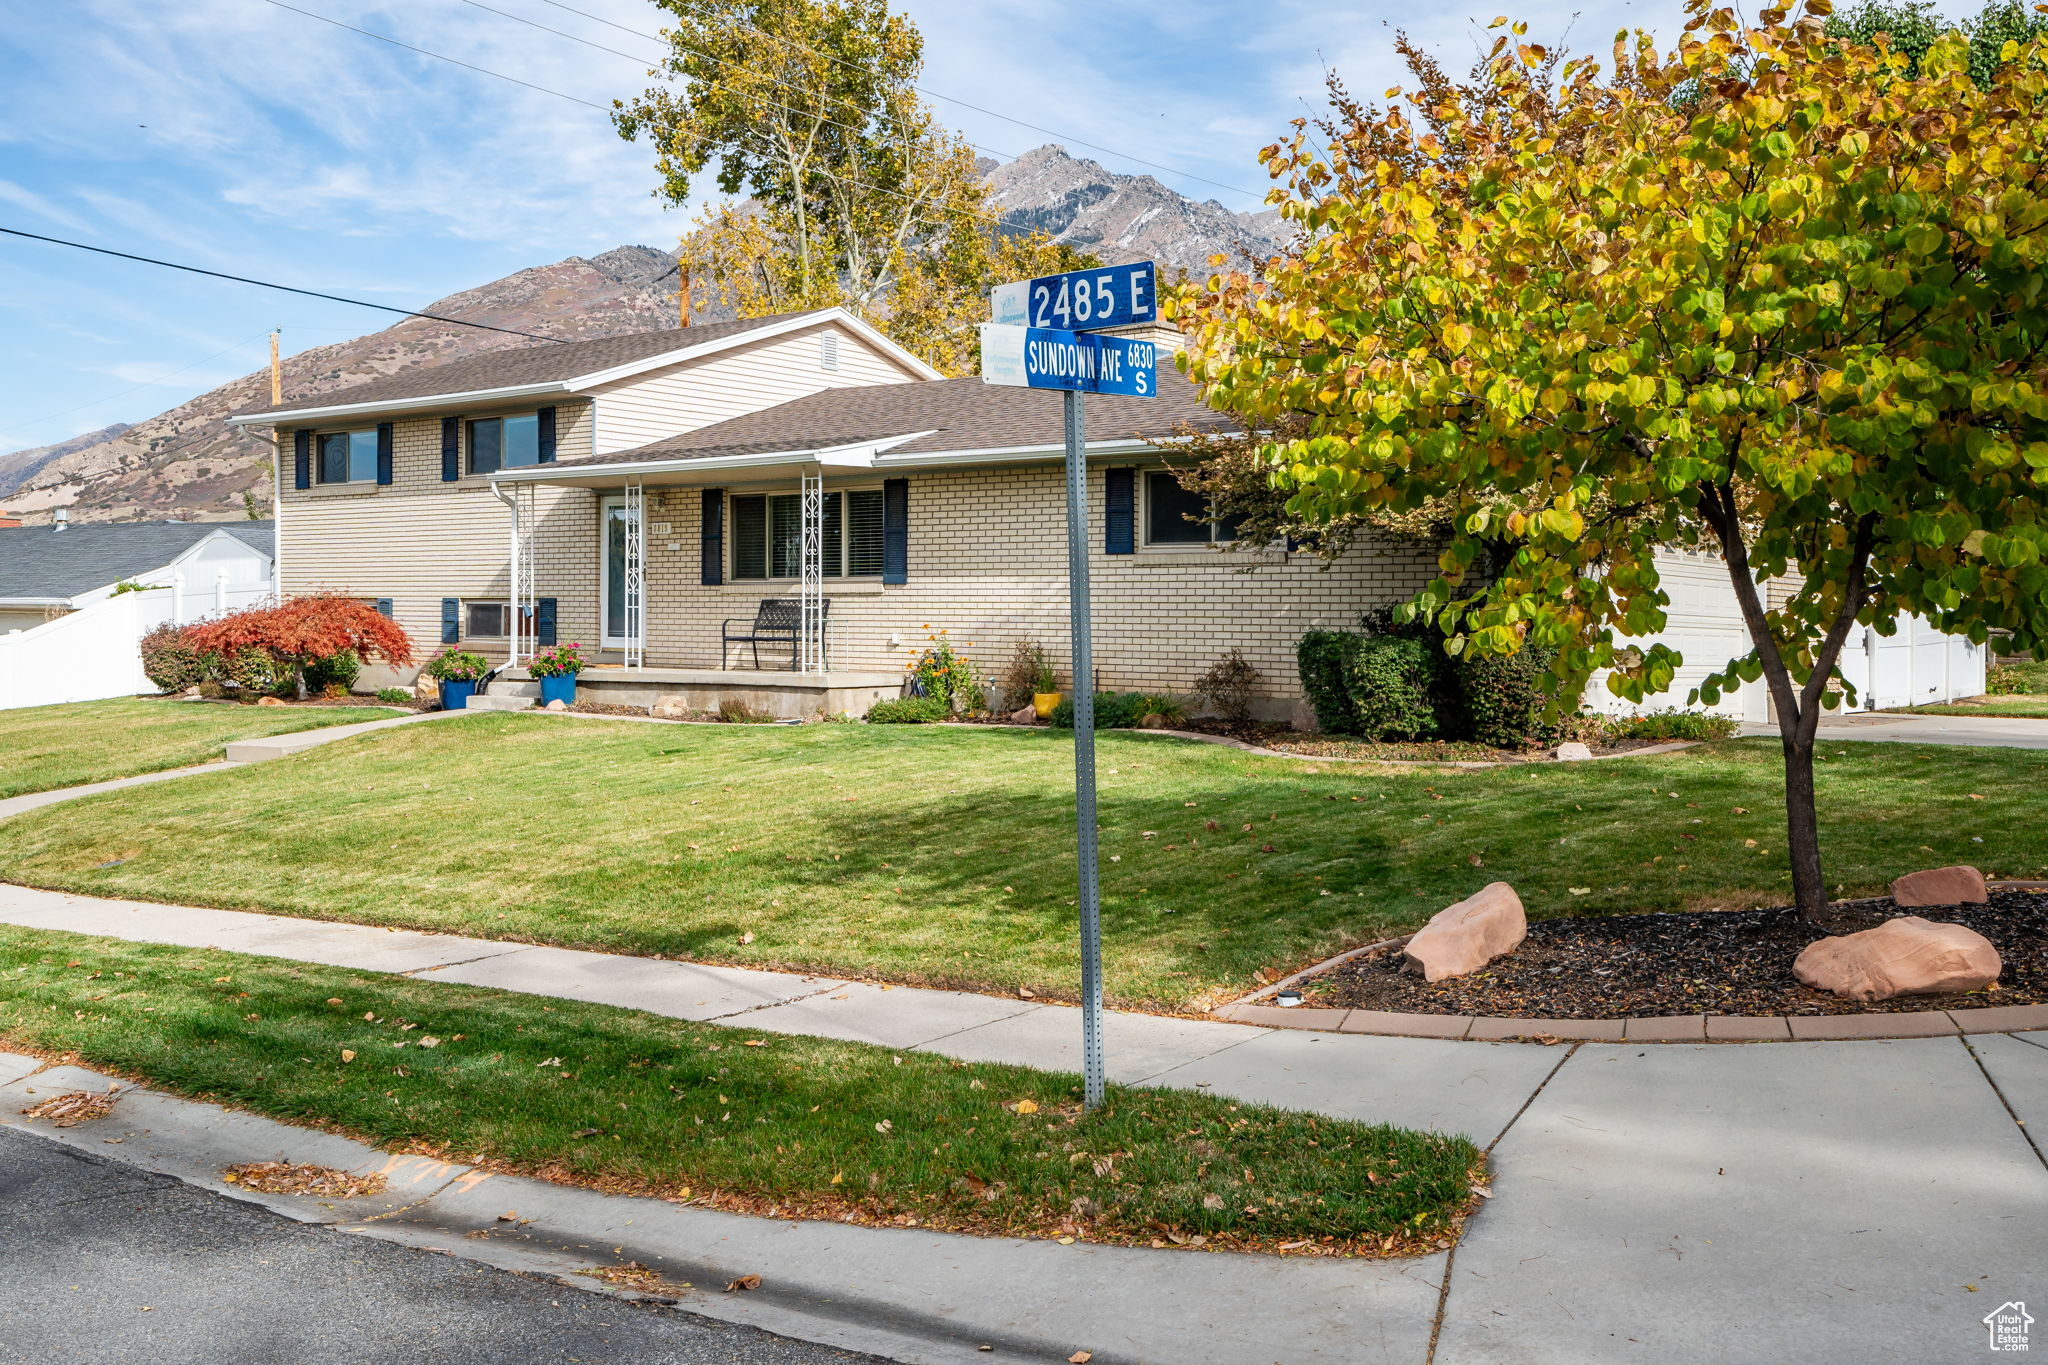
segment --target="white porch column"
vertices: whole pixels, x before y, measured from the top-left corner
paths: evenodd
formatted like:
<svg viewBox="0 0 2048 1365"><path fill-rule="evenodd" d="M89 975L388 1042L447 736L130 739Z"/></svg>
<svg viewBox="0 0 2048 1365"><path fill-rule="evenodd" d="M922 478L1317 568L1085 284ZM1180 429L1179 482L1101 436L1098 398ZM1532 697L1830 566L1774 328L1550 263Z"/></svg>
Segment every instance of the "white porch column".
<svg viewBox="0 0 2048 1365"><path fill-rule="evenodd" d="M630 669L644 666L646 636L645 623L645 516L644 487L638 479L626 484L624 512L624 579L623 586L625 627L624 664Z"/></svg>
<svg viewBox="0 0 2048 1365"><path fill-rule="evenodd" d="M806 470L801 476L800 618L798 659L800 671L823 674L826 670L824 639L824 612L822 558L823 505L822 470Z"/></svg>

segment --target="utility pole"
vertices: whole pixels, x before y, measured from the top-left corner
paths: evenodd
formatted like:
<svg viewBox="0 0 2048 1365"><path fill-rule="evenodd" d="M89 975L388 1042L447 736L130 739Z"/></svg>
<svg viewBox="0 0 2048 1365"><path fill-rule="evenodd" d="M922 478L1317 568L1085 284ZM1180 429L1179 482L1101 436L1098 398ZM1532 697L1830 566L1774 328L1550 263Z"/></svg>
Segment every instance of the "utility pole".
<svg viewBox="0 0 2048 1365"><path fill-rule="evenodd" d="M678 297L679 327L686 330L691 324L691 275L688 266L678 264L679 290Z"/></svg>
<svg viewBox="0 0 2048 1365"><path fill-rule="evenodd" d="M280 329L274 328L269 337L270 374L271 382L271 402L274 407L282 402L281 364L280 359Z"/></svg>

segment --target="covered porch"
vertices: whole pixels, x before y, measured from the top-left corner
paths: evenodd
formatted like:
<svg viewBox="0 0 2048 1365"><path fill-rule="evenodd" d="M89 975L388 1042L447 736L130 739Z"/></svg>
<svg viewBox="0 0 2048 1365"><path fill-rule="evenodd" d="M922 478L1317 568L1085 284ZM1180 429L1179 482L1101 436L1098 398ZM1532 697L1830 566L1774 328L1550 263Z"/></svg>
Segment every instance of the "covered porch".
<svg viewBox="0 0 2048 1365"><path fill-rule="evenodd" d="M510 594L508 664L490 690L500 697L538 696L528 661L556 633L551 604L535 587L561 559L596 563L595 633L558 633L562 643L580 642L590 663L578 681L581 699L638 708L658 706L710 713L733 703L786 720L862 711L902 690L902 672L850 667L841 637L850 597L875 601L890 578L885 490L873 459L899 437L798 451L727 450L697 458L521 468L494 480L492 491L509 512L508 575ZM587 489L596 497L590 538L537 533L536 492L543 487Z"/></svg>

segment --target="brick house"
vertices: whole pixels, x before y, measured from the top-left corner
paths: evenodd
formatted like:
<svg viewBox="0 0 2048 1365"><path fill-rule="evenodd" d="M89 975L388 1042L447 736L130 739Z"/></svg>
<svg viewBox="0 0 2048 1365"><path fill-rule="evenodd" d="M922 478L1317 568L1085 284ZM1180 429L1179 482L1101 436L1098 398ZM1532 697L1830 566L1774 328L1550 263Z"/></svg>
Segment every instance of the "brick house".
<svg viewBox="0 0 2048 1365"><path fill-rule="evenodd" d="M905 666L942 626L989 673L1024 639L1066 657L1066 555L1060 395L943 378L840 309L481 355L230 418L235 425L272 429L279 453L280 590L330 589L375 600L422 644L459 644L511 664L499 686L524 678L516 665L536 644L581 642L598 662L583 685L625 703L678 692L705 706L731 696L790 713L858 708L899 688ZM1281 551L1224 553L1199 504L1167 472L1149 441L1188 423L1219 423L1190 386L1171 378L1161 398L1087 401L1097 685L1181 692L1232 647L1262 672L1264 713L1303 719L1293 648L1305 629L1353 623L1361 606L1404 599L1430 578L1434 555L1407 545L1362 546L1334 565ZM793 677L791 646L725 647L726 632L746 633L763 598L799 598L807 489L819 552L823 655Z"/></svg>

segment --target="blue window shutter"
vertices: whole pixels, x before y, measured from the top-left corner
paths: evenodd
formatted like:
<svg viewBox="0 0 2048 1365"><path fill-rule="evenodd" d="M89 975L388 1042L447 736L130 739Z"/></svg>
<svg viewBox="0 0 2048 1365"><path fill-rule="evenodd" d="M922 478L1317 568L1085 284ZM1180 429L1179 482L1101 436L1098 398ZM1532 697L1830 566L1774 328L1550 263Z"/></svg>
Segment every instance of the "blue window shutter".
<svg viewBox="0 0 2048 1365"><path fill-rule="evenodd" d="M390 598L377 598L375 602L375 610L387 619L392 619L394 615L394 601Z"/></svg>
<svg viewBox="0 0 2048 1365"><path fill-rule="evenodd" d="M442 471L441 476L443 481L457 481L460 476L460 447L461 419L457 417L447 417L442 420L441 442L442 458Z"/></svg>
<svg viewBox="0 0 2048 1365"><path fill-rule="evenodd" d="M907 479L885 479L883 486L883 580L884 585L907 583Z"/></svg>
<svg viewBox="0 0 2048 1365"><path fill-rule="evenodd" d="M535 627L536 643L543 647L553 647L557 642L557 598L537 598L535 612Z"/></svg>
<svg viewBox="0 0 2048 1365"><path fill-rule="evenodd" d="M703 490L700 520L700 584L708 587L723 584L723 547L724 493L722 489L708 488Z"/></svg>
<svg viewBox="0 0 2048 1365"><path fill-rule="evenodd" d="M393 483L393 423L378 423L377 430L377 462L376 483L387 486Z"/></svg>
<svg viewBox="0 0 2048 1365"><path fill-rule="evenodd" d="M1112 468L1105 471L1105 537L1104 552L1109 555L1132 555L1135 548L1135 506L1136 470L1129 468Z"/></svg>
<svg viewBox="0 0 2048 1365"><path fill-rule="evenodd" d="M460 641L460 601L456 597L442 598L441 625L441 643L446 644L454 644Z"/></svg>
<svg viewBox="0 0 2048 1365"><path fill-rule="evenodd" d="M556 459L556 408L552 406L538 408L537 422L538 463L553 463Z"/></svg>
<svg viewBox="0 0 2048 1365"><path fill-rule="evenodd" d="M312 432L308 429L299 429L294 434L294 488L300 490L307 490L311 485L311 460Z"/></svg>

